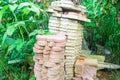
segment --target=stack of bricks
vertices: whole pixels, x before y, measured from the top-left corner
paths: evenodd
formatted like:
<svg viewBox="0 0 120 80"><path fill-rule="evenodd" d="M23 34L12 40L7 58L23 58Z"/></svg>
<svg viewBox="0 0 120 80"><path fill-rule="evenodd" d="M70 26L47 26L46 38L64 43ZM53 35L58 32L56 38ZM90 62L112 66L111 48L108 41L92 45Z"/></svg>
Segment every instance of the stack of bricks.
<svg viewBox="0 0 120 80"><path fill-rule="evenodd" d="M51 32L58 33L59 32L60 22L60 18L58 17L50 17L49 24L50 33Z"/></svg>
<svg viewBox="0 0 120 80"><path fill-rule="evenodd" d="M74 76L73 80L96 80L97 68L98 64L97 59L92 59L83 57L79 57L76 61L75 66L75 78Z"/></svg>
<svg viewBox="0 0 120 80"><path fill-rule="evenodd" d="M64 80L64 73L65 75L64 68L64 52L65 48L64 50L66 43L66 37L64 35L58 34L56 35L38 35L36 36L37 40L37 41L34 45L33 50L35 54L33 60L34 58L35 63L34 68L34 72L36 79L37 80Z"/></svg>
<svg viewBox="0 0 120 80"><path fill-rule="evenodd" d="M97 68L89 65L84 65L83 72L82 74L78 74L72 79L75 80L97 80L96 76L97 74ZM81 66L79 65L78 65L79 67Z"/></svg>
<svg viewBox="0 0 120 80"><path fill-rule="evenodd" d="M80 24L76 21L68 19L61 19L61 24L63 24L59 27L61 27L60 31L62 31L62 29L66 30L64 31L67 36L67 40L65 54L65 66L66 76L66 80L71 80L69 79L73 78L74 70L73 72L74 68L74 66L73 68L75 60L77 56L78 55L80 50L81 50L82 42L83 35L82 31L83 29L81 25L80 27ZM63 27L65 28L62 28Z"/></svg>
<svg viewBox="0 0 120 80"><path fill-rule="evenodd" d="M82 22L90 22L89 18L88 20L85 13L86 9L86 8L82 6L78 6L74 4L69 0L65 1L67 0L60 0L62 1L58 1L52 2L52 5L48 8L48 12L51 13L52 13L49 21L49 30L53 32L61 32L65 34L67 38L67 41L65 51L65 80L71 80L73 78L74 74L74 65L76 57L78 56L82 46L83 31Z"/></svg>

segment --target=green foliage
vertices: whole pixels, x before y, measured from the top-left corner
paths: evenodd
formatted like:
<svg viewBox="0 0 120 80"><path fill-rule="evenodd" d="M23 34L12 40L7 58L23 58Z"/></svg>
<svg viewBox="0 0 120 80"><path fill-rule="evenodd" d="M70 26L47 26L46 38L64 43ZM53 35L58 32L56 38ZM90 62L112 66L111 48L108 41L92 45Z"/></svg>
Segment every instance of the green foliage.
<svg viewBox="0 0 120 80"><path fill-rule="evenodd" d="M119 80L120 78L120 72L119 71L115 71L111 73L114 74L107 79L108 80Z"/></svg>
<svg viewBox="0 0 120 80"><path fill-rule="evenodd" d="M35 80L35 76L34 75L28 80Z"/></svg>
<svg viewBox="0 0 120 80"><path fill-rule="evenodd" d="M104 47L108 49L113 53L109 56L113 56L111 58L111 61L114 60L116 61L113 63L120 63L120 54L119 56L120 50L120 23L117 22L117 17L118 19L117 15L120 14L119 12L120 8L119 3L120 5L120 1L118 0L83 0L82 3L82 5L86 6L88 11L87 10L88 18L92 19L91 20L91 23L86 23L85 26L86 31L85 36L85 37L89 44L89 48L94 51L96 51L96 44L98 44L104 46L106 46Z"/></svg>
<svg viewBox="0 0 120 80"><path fill-rule="evenodd" d="M49 19L48 15L45 10L46 7L42 3L38 5L38 3L34 4L33 1L33 0L31 0L32 2L29 0L19 0L16 2L15 2L12 0L5 0L7 1L1 0L0 3L0 80L29 80L29 78L31 74L29 74L31 70L28 68L31 67L33 65L33 61L32 59L33 55L33 51L32 48L34 44L36 38L35 37L36 34L49 34L49 32L47 30L48 19ZM32 77L30 80L34 80Z"/></svg>

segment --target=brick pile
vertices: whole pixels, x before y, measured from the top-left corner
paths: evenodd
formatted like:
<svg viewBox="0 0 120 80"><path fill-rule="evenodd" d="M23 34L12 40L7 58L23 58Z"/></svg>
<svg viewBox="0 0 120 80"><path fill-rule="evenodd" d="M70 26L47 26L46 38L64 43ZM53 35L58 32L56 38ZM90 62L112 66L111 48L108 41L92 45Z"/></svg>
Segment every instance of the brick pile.
<svg viewBox="0 0 120 80"><path fill-rule="evenodd" d="M34 68L34 72L36 79L37 80L64 80L64 73L65 75L64 68L64 52L65 48L64 50L66 43L66 37L64 35L58 34L56 35L37 35L36 37L37 41L34 45L33 50L35 54L33 60L34 58L35 63Z"/></svg>
<svg viewBox="0 0 120 80"><path fill-rule="evenodd" d="M70 80L73 76L74 73L73 68L74 70L73 64L74 66L75 59L78 55L80 50L81 50L82 44L83 32L83 28L81 24L80 25L79 21L77 21L69 19L61 18L59 25L60 23L60 25L56 27L55 25L54 27L50 25L54 24L50 22L54 21L53 22L58 18L52 17L50 19L49 27L50 31L55 32L64 32L62 33L66 34L67 38L67 41L65 51L65 68L66 76L66 80ZM55 24L56 26L56 23Z"/></svg>
<svg viewBox="0 0 120 80"><path fill-rule="evenodd" d="M65 51L65 80L71 80L73 78L74 74L74 65L76 57L78 56L82 46L83 30L83 28L82 23L85 22L90 22L90 21L87 17L85 13L86 9L84 6L79 5L79 6L74 4L74 3L69 0L60 0L62 1L58 1L52 2L51 6L48 8L48 12L51 13L51 14L49 22L49 31L57 33L60 32L64 33L66 35L67 39Z"/></svg>
<svg viewBox="0 0 120 80"><path fill-rule="evenodd" d="M93 66L88 65L84 65L83 69L83 73L81 74L76 74L74 78L72 79L75 80L97 80L96 76L97 74L97 68ZM79 66L80 68L80 65Z"/></svg>
<svg viewBox="0 0 120 80"><path fill-rule="evenodd" d="M82 25L80 25L78 21L76 21L68 19L61 19L61 22L62 26L61 24L60 28L61 26L60 31L64 32L67 36L67 40L65 52L65 66L66 76L66 80L70 80L73 76L74 75L74 71L72 70L74 70L74 66L75 60L78 55L80 50L81 50L82 42L83 35L82 31L83 31ZM67 27L64 27L65 26Z"/></svg>
<svg viewBox="0 0 120 80"><path fill-rule="evenodd" d="M96 59L92 59L81 57L79 58L78 58L75 64L75 78L74 76L73 80L98 80L96 79L97 69L97 60Z"/></svg>

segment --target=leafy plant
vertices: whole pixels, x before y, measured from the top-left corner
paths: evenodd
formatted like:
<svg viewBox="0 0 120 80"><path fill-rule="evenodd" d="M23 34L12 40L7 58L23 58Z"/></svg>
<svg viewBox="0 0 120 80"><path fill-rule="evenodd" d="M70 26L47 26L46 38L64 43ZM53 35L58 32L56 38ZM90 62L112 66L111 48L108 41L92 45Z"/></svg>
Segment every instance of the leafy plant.
<svg viewBox="0 0 120 80"><path fill-rule="evenodd" d="M108 80L119 80L120 78L120 77L119 73L120 75L119 71L115 71L111 73L114 74L107 79Z"/></svg>
<svg viewBox="0 0 120 80"><path fill-rule="evenodd" d="M35 35L38 34L44 34L48 33L47 28L48 21L49 17L45 10L46 6L45 8L43 4L39 4L38 6L38 3L35 4L31 2L25 2L31 0L19 0L16 2L14 2L9 0L5 1L3 0L1 1L0 2L0 43L1 47L0 52L0 80L23 80L27 79L28 80L31 74L28 74L32 71L28 68L32 67L33 63L32 56L34 55L32 49L33 46L35 41Z"/></svg>
<svg viewBox="0 0 120 80"><path fill-rule="evenodd" d="M120 23L119 24L117 20L117 16L119 13L120 7L118 6L120 3L120 1L116 0L101 0L103 1L97 0L83 0L82 3L82 5L86 6L88 11L87 10L88 18L92 19L91 20L91 23L86 23L85 25L86 33L83 34L85 34L85 38L88 42L89 43L89 47L92 51L96 51L97 50L96 45L97 44L104 46L104 47L112 52L112 53L109 58L111 62L112 60L112 63L114 59L115 62L113 63L117 63L120 64L120 55L119 57L120 49L120 34L119 36L120 31L119 27Z"/></svg>

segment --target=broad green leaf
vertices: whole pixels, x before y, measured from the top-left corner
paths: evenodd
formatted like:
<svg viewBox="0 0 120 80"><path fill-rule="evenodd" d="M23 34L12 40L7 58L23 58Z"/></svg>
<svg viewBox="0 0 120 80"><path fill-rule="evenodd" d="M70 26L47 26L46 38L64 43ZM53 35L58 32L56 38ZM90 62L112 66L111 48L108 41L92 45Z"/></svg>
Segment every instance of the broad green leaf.
<svg viewBox="0 0 120 80"><path fill-rule="evenodd" d="M0 9L0 22L1 22L4 11L8 9L8 6L7 5L3 7L1 11Z"/></svg>
<svg viewBox="0 0 120 80"><path fill-rule="evenodd" d="M10 38L7 37L6 34L4 34L2 47L4 49L13 44L14 43L14 39Z"/></svg>
<svg viewBox="0 0 120 80"><path fill-rule="evenodd" d="M32 2L31 4L31 9L30 7L31 11L35 12L39 17L40 11L39 7L36 7Z"/></svg>
<svg viewBox="0 0 120 80"><path fill-rule="evenodd" d="M9 5L10 10L13 12L15 11L15 9L19 6L16 4L12 5Z"/></svg>
<svg viewBox="0 0 120 80"><path fill-rule="evenodd" d="M25 22L24 21L20 21L15 24L16 28L18 26L25 26Z"/></svg>
<svg viewBox="0 0 120 80"><path fill-rule="evenodd" d="M18 39L16 40L15 40L13 44L9 46L8 51L8 52L14 49L16 49L18 51L23 47L24 43L22 40L23 39Z"/></svg>
<svg viewBox="0 0 120 80"><path fill-rule="evenodd" d="M30 6L30 3L28 2L23 2L25 3L21 3L18 7L18 9L20 9L27 6Z"/></svg>
<svg viewBox="0 0 120 80"><path fill-rule="evenodd" d="M30 13L30 9L27 7L23 9L23 13L27 15Z"/></svg>
<svg viewBox="0 0 120 80"><path fill-rule="evenodd" d="M36 35L38 32L38 30L35 30L29 34L29 37Z"/></svg>
<svg viewBox="0 0 120 80"><path fill-rule="evenodd" d="M17 39L15 42L17 52L18 51L23 47L24 43L22 40L23 39Z"/></svg>
<svg viewBox="0 0 120 80"><path fill-rule="evenodd" d="M1 22L3 14L3 10L1 10L0 13L0 22Z"/></svg>
<svg viewBox="0 0 120 80"><path fill-rule="evenodd" d="M0 22L0 29L3 29L4 27Z"/></svg>
<svg viewBox="0 0 120 80"><path fill-rule="evenodd" d="M12 36L12 35L17 28L17 27L22 26L24 26L26 24L22 21L18 22L17 22L7 27L7 35Z"/></svg>
<svg viewBox="0 0 120 80"><path fill-rule="evenodd" d="M2 40L2 44L3 46L6 39L7 35L7 32L5 32Z"/></svg>
<svg viewBox="0 0 120 80"><path fill-rule="evenodd" d="M7 35L12 36L12 35L16 29L17 29L15 25L10 25L12 26L8 26L7 29Z"/></svg>
<svg viewBox="0 0 120 80"><path fill-rule="evenodd" d="M12 36L15 31L16 30L18 26L24 26L26 24L22 21L16 23L12 23L12 25L8 24L7 27L8 25L7 30L4 34L2 42L3 45L5 40L7 36L7 35Z"/></svg>
<svg viewBox="0 0 120 80"><path fill-rule="evenodd" d="M9 52L13 50L16 46L14 42L13 44L8 47L8 51L6 52Z"/></svg>
<svg viewBox="0 0 120 80"><path fill-rule="evenodd" d="M45 34L45 31L43 30L34 30L33 32L29 34L29 37L34 36L38 34Z"/></svg>

